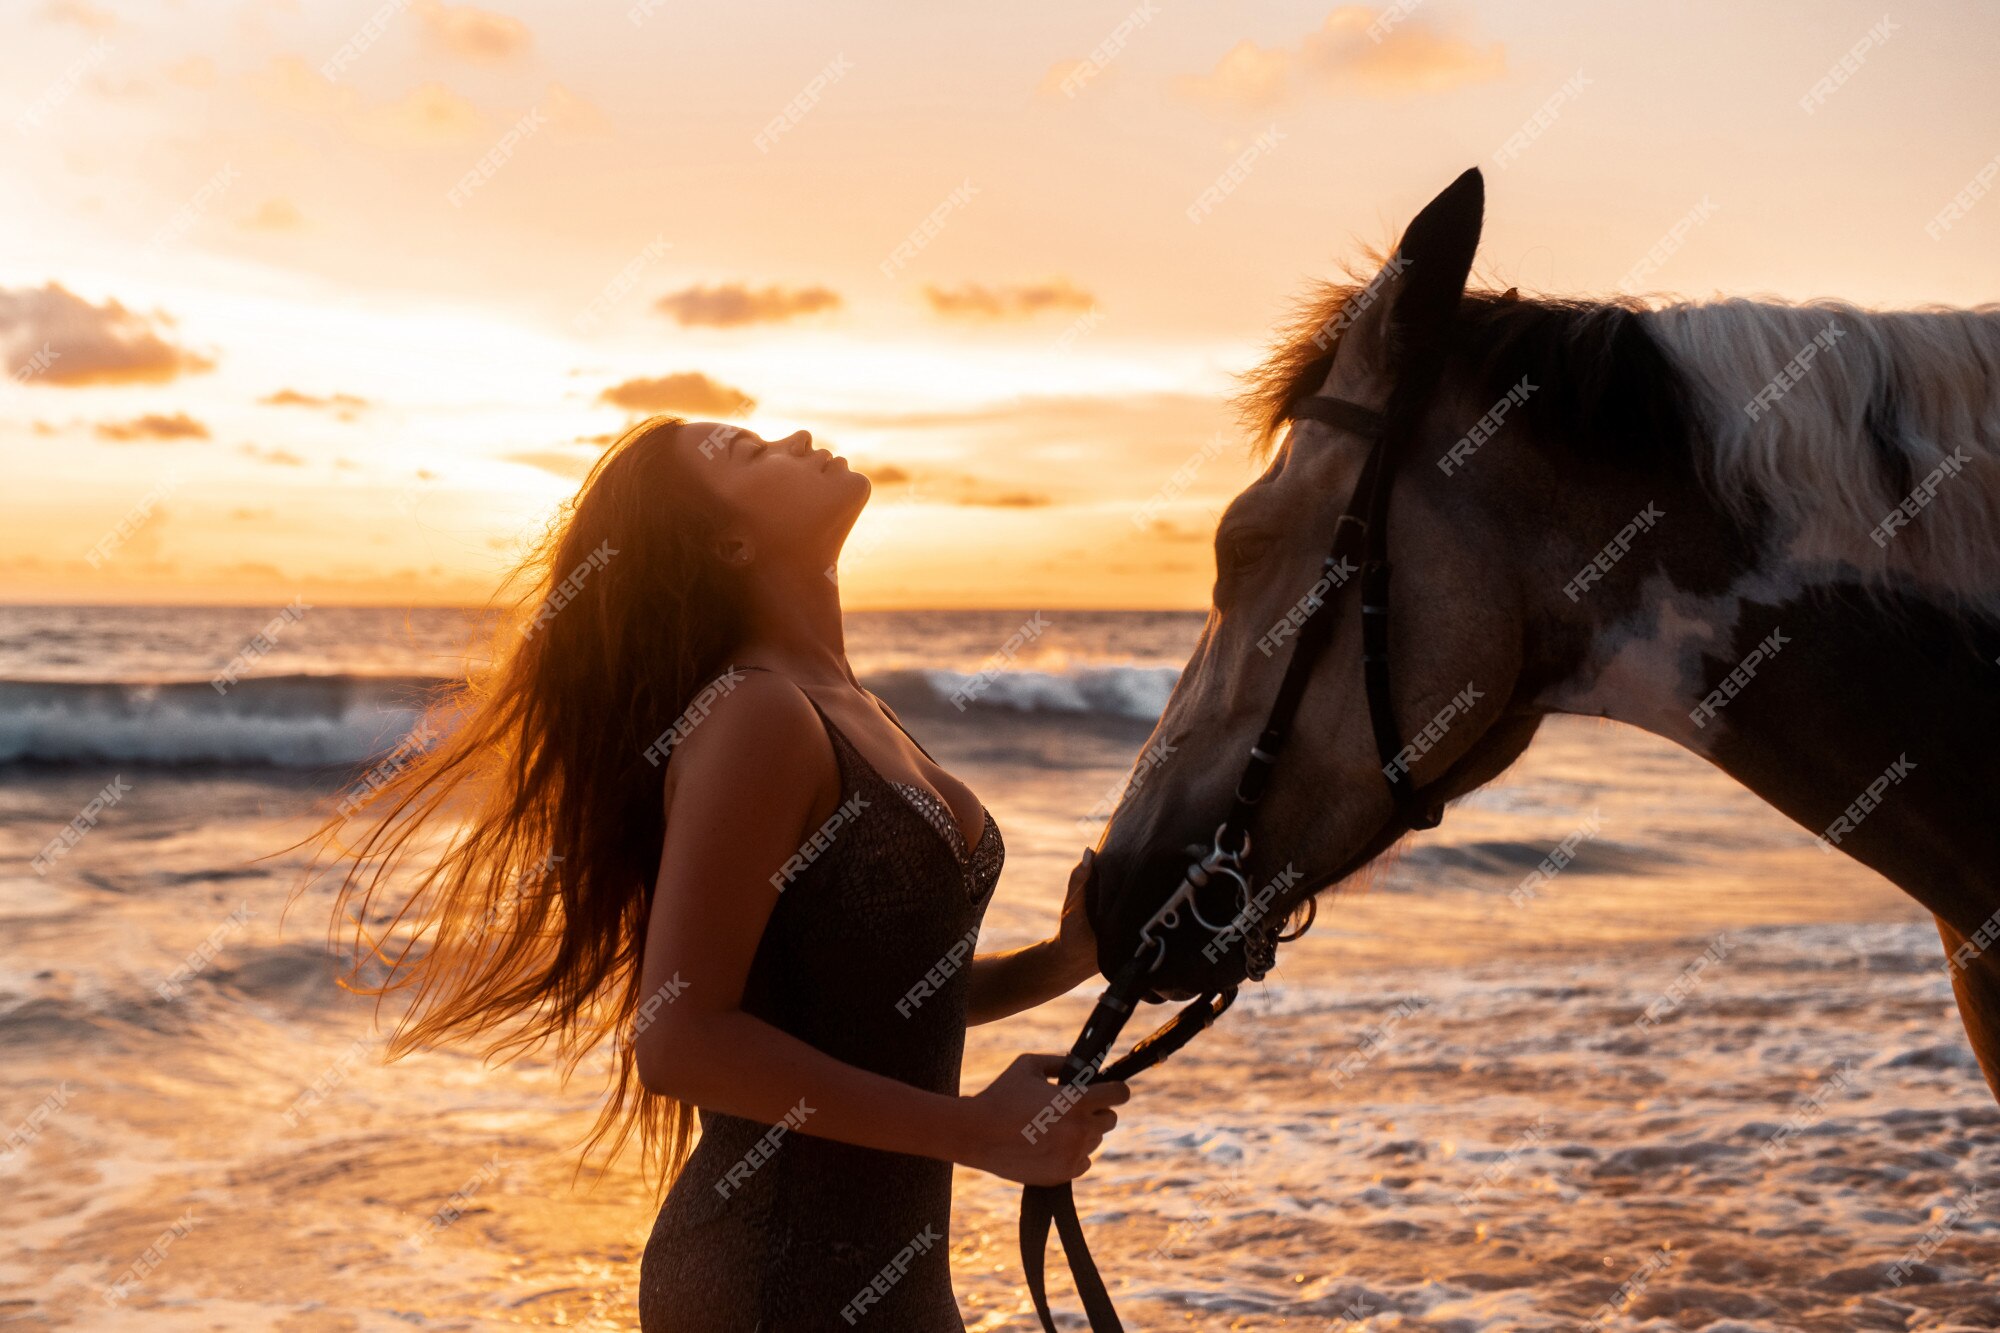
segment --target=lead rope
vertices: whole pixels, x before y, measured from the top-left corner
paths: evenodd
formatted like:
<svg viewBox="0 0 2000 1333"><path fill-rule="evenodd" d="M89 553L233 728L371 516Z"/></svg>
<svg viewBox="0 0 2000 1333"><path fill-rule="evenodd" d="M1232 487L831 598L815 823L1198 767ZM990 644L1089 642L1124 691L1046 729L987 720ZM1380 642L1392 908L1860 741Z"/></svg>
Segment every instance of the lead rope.
<svg viewBox="0 0 2000 1333"><path fill-rule="evenodd" d="M1118 1060L1105 1067L1101 1063L1132 1012L1132 1002L1149 973L1135 957L1105 990L1064 1062L1061 1086L1080 1088L1096 1079L1123 1081L1166 1060L1214 1022L1234 1002L1236 987L1202 994ZM1071 1183L1024 1187L1019 1229L1024 1276L1044 1333L1057 1333L1046 1292L1045 1264L1048 1235L1052 1224L1059 1237L1091 1329L1097 1333L1123 1333L1123 1327L1090 1250L1078 1215Z"/></svg>

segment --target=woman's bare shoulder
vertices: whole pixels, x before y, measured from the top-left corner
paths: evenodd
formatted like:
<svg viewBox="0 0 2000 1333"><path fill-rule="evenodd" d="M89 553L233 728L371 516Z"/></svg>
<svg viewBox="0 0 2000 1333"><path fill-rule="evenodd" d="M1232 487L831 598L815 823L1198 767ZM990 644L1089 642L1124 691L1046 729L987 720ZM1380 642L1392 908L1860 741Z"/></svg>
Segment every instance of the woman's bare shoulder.
<svg viewBox="0 0 2000 1333"><path fill-rule="evenodd" d="M797 684L776 671L738 670L718 678L719 689L698 715L684 714L668 768L668 794L691 783L737 793L754 792L765 800L791 792L816 792L837 780L837 767L829 735L811 701Z"/></svg>

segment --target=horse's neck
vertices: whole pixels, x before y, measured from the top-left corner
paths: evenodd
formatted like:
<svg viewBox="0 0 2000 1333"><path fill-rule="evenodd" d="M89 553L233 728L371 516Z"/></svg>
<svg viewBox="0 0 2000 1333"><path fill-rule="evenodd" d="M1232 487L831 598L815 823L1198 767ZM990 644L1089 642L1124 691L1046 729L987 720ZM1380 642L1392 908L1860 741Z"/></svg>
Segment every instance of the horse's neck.
<svg viewBox="0 0 2000 1333"><path fill-rule="evenodd" d="M1746 575L1721 596L1689 597L1658 576L1648 580L1640 610L1599 631L1585 667L1543 694L1548 710L1616 718L1660 735L1703 755L1834 849L1875 868L1968 936L2000 909L2000 825L1991 807L2000 776L2000 631L1914 597L1893 596L1827 575L1816 581L1795 568Z"/></svg>

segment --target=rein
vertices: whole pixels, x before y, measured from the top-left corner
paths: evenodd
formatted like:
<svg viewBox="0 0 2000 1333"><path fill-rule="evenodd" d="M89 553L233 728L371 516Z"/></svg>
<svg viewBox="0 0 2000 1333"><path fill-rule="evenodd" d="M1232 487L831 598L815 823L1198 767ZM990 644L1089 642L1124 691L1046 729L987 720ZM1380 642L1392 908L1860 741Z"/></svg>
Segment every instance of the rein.
<svg viewBox="0 0 2000 1333"><path fill-rule="evenodd" d="M1391 702L1388 650L1390 568L1387 557L1387 506L1400 444L1413 433L1419 398L1435 372L1399 383L1388 414L1337 397L1311 396L1294 405L1293 419L1317 421L1370 439L1370 449L1307 604L1290 658L1264 727L1251 749L1226 818L1217 828L1210 850L1189 864L1181 883L1141 929L1136 953L1112 979L1072 1046L1061 1072L1062 1087L1079 1090L1091 1080L1125 1080L1169 1058L1227 1010L1237 994L1235 986L1204 992L1121 1058L1105 1066L1103 1060L1167 955L1167 933L1189 919L1216 938L1244 938L1247 963L1253 963L1247 932L1257 926L1244 863L1250 849L1249 824L1255 807L1265 794L1317 661L1331 642L1335 618L1323 611L1354 569L1360 574L1364 685L1374 738L1399 818L1415 830L1436 827L1442 803L1422 801L1408 770L1398 763L1403 744ZM1046 1295L1045 1256L1051 1225L1058 1233L1093 1333L1123 1333L1123 1328L1088 1246L1070 1184L1024 1187L1020 1220L1021 1262L1044 1333L1057 1333ZM1232 907L1221 922L1211 920L1219 891L1230 892ZM1267 961L1275 957L1276 944L1294 936L1271 933Z"/></svg>

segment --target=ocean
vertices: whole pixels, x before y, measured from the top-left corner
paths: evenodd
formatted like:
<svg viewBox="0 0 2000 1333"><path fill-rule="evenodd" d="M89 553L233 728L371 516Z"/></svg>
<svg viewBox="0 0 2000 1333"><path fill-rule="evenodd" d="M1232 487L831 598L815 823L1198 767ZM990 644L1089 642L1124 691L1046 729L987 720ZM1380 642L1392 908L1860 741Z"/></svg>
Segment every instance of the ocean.
<svg viewBox="0 0 2000 1333"><path fill-rule="evenodd" d="M1964 1040L1929 917L1875 874L1836 856L1696 758L1616 724L1554 718L1513 771L1339 893L1216 1030L1145 1079L1076 1195L1128 1327L1252 1330L1818 1330L2000 1328L2000 1116ZM536 1058L496 1067L451 1051L384 1064L372 1003L336 988L323 889L290 901L303 865L291 846L359 769L409 730L422 692L462 671L477 619L449 610L0 607L0 1328L278 1331L633 1327L636 1272L654 1198L631 1164L575 1181L575 1148L604 1087L595 1061L567 1084ZM1090 842L1201 627L1199 614L1015 611L852 614L849 657L939 759L978 790L1004 830L1010 855L980 947L1011 948L1051 931L1068 869ZM1015 1186L961 1169L950 1246L962 1308L972 1330L1033 1330L1015 1251ZM976 1090L1018 1052L1064 1050L1094 993L1086 987L1034 1013L972 1031L963 1082ZM1013 657L994 654L1028 622L1036 631ZM1056 1305L1082 1326L1065 1278Z"/></svg>

